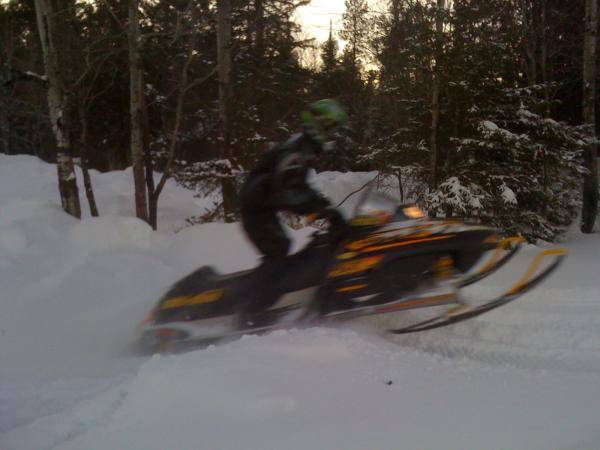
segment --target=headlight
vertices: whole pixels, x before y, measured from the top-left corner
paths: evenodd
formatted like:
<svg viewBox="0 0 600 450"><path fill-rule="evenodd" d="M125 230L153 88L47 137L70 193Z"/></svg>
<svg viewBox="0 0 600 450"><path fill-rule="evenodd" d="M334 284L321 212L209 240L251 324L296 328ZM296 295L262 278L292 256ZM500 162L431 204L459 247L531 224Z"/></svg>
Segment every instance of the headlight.
<svg viewBox="0 0 600 450"><path fill-rule="evenodd" d="M424 212L417 207L415 206L411 206L403 209L403 213L408 217L412 219L414 219L421 218L425 216Z"/></svg>

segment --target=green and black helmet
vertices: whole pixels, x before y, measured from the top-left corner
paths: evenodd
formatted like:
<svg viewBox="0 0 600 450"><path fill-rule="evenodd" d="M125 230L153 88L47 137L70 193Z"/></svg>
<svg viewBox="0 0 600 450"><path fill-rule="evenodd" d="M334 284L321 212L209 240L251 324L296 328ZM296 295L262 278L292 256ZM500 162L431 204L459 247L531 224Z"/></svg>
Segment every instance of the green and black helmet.
<svg viewBox="0 0 600 450"><path fill-rule="evenodd" d="M301 123L306 132L312 136L320 145L324 146L331 140L334 132L339 128L345 125L347 121L347 115L339 103L331 99L324 99L312 103L307 110L302 112L300 116Z"/></svg>

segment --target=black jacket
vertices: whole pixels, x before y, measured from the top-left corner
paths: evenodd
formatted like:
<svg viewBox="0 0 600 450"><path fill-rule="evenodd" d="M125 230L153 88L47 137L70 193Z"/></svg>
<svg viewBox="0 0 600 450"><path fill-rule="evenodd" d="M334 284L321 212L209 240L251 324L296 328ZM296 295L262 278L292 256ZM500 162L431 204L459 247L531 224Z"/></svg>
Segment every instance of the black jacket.
<svg viewBox="0 0 600 450"><path fill-rule="evenodd" d="M259 160L255 167L251 170L240 191L240 208L243 216L286 211L301 214L319 213L330 206L330 202L323 196L309 186L306 179L308 170L313 164L320 148L316 142L305 133L297 133L283 143L266 152Z"/></svg>

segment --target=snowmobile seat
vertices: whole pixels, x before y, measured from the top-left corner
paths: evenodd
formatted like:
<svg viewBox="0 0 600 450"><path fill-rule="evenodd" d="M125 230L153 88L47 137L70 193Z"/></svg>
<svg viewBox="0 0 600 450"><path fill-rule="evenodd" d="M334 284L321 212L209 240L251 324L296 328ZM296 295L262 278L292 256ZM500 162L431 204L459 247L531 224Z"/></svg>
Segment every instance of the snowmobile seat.
<svg viewBox="0 0 600 450"><path fill-rule="evenodd" d="M212 266L203 266L182 279L169 290L165 296L167 298L190 295L210 289L214 288L225 283L229 283L233 281L237 283L237 279L241 279L250 274L253 270L247 270L226 274L221 274L215 270Z"/></svg>

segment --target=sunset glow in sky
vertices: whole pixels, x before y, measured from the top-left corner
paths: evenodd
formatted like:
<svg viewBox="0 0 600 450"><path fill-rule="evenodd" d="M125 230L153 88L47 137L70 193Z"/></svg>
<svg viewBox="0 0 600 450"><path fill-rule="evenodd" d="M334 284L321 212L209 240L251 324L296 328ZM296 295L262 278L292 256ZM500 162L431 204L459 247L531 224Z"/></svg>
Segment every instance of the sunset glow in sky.
<svg viewBox="0 0 600 450"><path fill-rule="evenodd" d="M330 21L331 20L334 31L340 29L342 16L344 9L344 0L313 0L310 4L298 9L298 16L306 32L311 35L321 42L325 41L328 38Z"/></svg>

